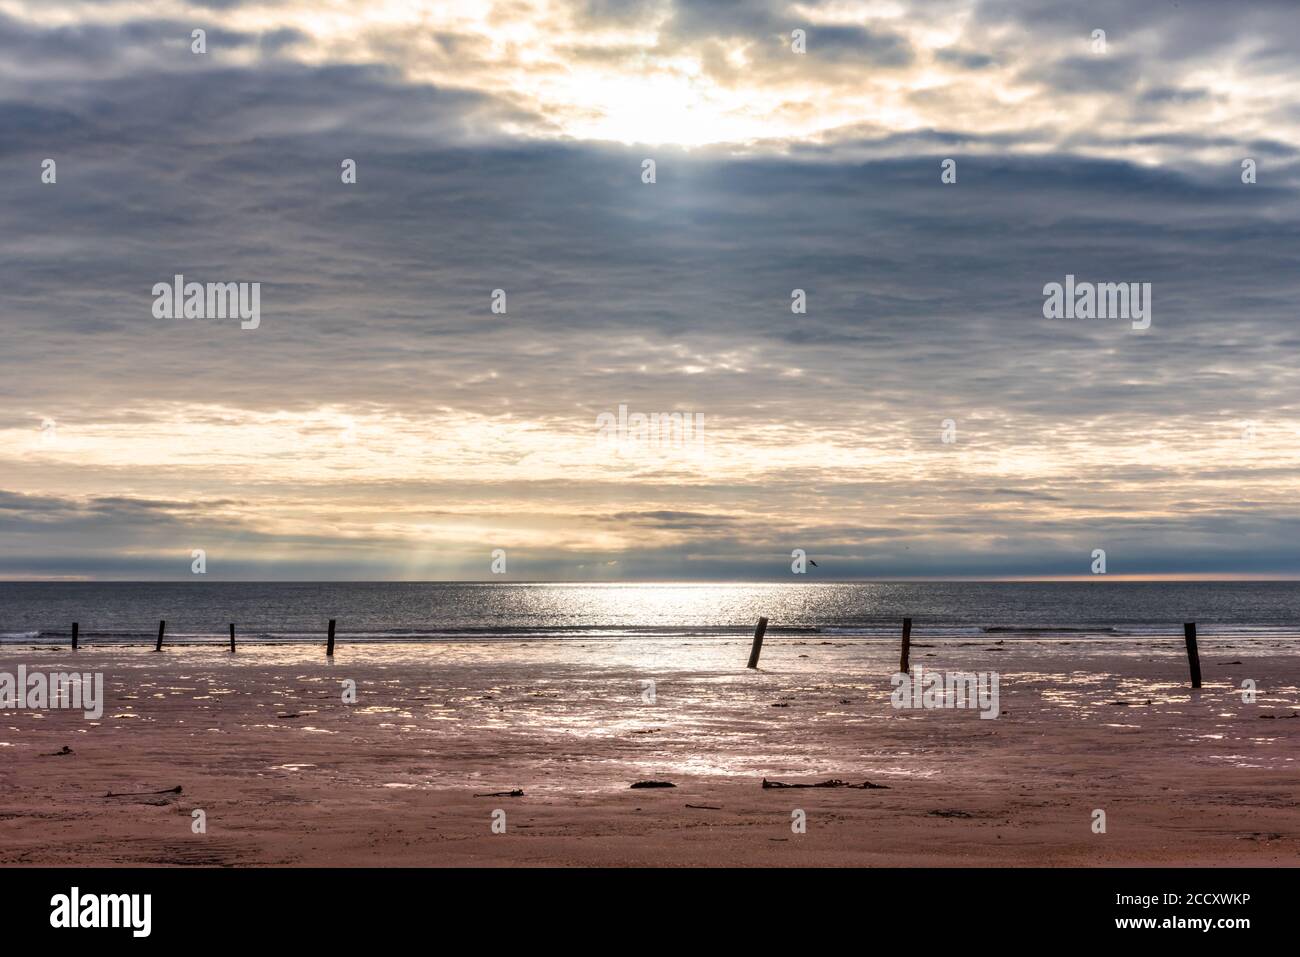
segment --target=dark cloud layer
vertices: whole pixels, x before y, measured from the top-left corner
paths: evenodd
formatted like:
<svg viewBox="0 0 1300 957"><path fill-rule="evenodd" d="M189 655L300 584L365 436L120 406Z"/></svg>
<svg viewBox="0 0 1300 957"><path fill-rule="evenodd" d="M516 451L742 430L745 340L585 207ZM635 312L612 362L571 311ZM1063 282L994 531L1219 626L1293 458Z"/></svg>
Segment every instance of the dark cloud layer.
<svg viewBox="0 0 1300 957"><path fill-rule="evenodd" d="M1300 419L1296 145L1279 136L1240 142L1239 155L1261 157L1259 184L1242 185L1238 164L1151 167L1097 156L1115 143L1103 132L1043 156L1017 153L1025 133L867 130L781 152L634 147L499 135L504 126L537 120L508 96L415 83L384 65L305 66L278 54L301 36L212 31L210 39L259 51L253 63L176 67L188 30L172 21L45 29L0 18L0 59L43 70L40 84L0 80L0 199L8 226L0 243L0 429L36 431L45 415L64 425L149 430L178 407L211 407L254 419L330 407L411 422L450 416L527 422L558 440L619 405L703 411L719 440L776 451L801 435L924 470L882 477L826 457L768 471L685 479L671 462L630 474L487 481L468 470L457 488L414 474L394 502L417 502L420 522L443 511L509 524L512 502L546 503L553 545L531 537L511 563L537 577L577 577L616 558L625 577L778 577L795 545L822 556L828 577L1069 574L1085 571L1091 547L1109 548L1113 573L1300 573L1294 513L1282 490L1300 487L1300 456L1278 430ZM0 481L0 574L175 575L192 542L215 543L230 577L382 577L410 572L382 516L351 539L268 529L240 508L306 453L282 446L251 468L195 453L194 471L147 477L122 460L53 465L14 452ZM1138 13L1124 3L1052 15L1047 5L980 3L974 22L1077 38L1104 21L1113 41L1140 30L1155 34L1172 62L1241 42L1281 43L1261 30L1281 7L1226 11L1213 31L1209 7ZM1152 62L1124 49L1102 63L1078 50L1019 71L1060 93L1137 90L1152 110L1211 99L1209 92L1161 84ZM153 319L151 287L178 272L191 279L262 282L262 327ZM1065 278L1152 283L1155 316L1143 335L1117 320L1044 320L1042 287ZM785 5L676 4L664 36L789 36ZM863 27L820 27L809 36L830 58L904 68L917 56L906 38ZM330 511L345 499L346 476L288 478L277 493ZM1268 458L1234 460L1223 444L1246 420L1267 423ZM645 535L637 549L566 541L567 528ZM998 52L960 44L945 57L973 71L1001 65ZM1140 138L1188 150L1233 145L1160 129ZM439 572L476 578L477 553L456 542ZM587 6L590 17L636 20L654 11L604 3ZM938 445L939 422L952 417L961 431L955 447ZM1147 439L1178 457L1132 460ZM43 158L58 160L58 185L40 183ZM142 49L159 52L157 66L125 68ZM957 158L958 183L940 183L940 162ZM492 316L489 295L508 292L509 315ZM1080 463L1072 474L1037 468L1043 459ZM356 186L339 182L345 157L358 163ZM794 288L807 291L807 315L790 313ZM657 161L657 183L640 182L644 158Z"/></svg>

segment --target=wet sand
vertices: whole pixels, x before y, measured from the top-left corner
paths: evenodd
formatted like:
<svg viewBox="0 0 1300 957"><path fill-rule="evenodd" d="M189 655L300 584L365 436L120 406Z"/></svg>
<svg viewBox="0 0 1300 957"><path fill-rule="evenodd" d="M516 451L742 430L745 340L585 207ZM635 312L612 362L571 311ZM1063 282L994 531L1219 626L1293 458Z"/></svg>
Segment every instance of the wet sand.
<svg viewBox="0 0 1300 957"><path fill-rule="evenodd" d="M1000 718L982 721L975 710L894 710L889 675L897 666L896 642L768 639L759 672L745 670L748 641L552 641L350 646L343 642L332 664L318 647L243 647L233 656L217 647L38 649L0 648L0 671L103 671L107 701L100 721L70 711L0 711L0 863L10 865L874 865L1102 865L1295 866L1300 857L1300 643L1201 638L1204 689L1191 692L1182 642L915 642L912 661L932 669L999 672ZM787 782L870 781L884 789L764 790L762 778ZM1259 685L1258 701L1243 704L1239 684L1249 677ZM676 788L633 790L628 785L647 779L672 781ZM193 810L206 813L207 834L192 833ZM1093 809L1106 813L1106 834L1093 833ZM356 704L342 701L346 681L356 682ZM806 815L806 834L791 831L796 811ZM491 829L497 810L504 811L505 833ZM519 788L523 797L475 797ZM181 794L138 795L178 786Z"/></svg>

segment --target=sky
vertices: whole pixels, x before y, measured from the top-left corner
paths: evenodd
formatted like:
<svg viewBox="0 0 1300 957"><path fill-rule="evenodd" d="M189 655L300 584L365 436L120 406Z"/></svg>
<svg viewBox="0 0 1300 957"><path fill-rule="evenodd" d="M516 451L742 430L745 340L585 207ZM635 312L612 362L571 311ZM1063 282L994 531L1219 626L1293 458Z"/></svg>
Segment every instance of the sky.
<svg viewBox="0 0 1300 957"><path fill-rule="evenodd" d="M1093 577L1101 549L1108 577L1300 578L1300 270L1300 18L1291 2L680 2L553 2L0 0L0 578L191 579L199 549L207 579L784 580L801 548L824 579ZM1067 278L1150 285L1150 328L1122 318L1045 317L1045 287ZM261 283L258 327L223 318L158 318L154 284L185 281ZM680 442L605 427L632 414L680 413L703 425Z"/></svg>

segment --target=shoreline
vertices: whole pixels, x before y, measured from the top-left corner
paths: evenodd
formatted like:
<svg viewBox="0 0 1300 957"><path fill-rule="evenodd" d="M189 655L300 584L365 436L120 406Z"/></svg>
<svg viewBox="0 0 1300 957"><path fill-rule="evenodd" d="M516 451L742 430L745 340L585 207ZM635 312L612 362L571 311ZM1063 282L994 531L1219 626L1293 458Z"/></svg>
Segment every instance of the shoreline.
<svg viewBox="0 0 1300 957"><path fill-rule="evenodd" d="M411 636L387 636L336 632L337 647L446 645L451 644L508 644L530 643L633 642L750 643L753 629L714 633L621 633L617 634L493 633L480 635L421 633ZM1046 628L1020 631L992 630L980 635L925 634L914 629L911 645L970 647L994 645L1011 647L1039 644L1090 647L1107 650L1139 649L1141 642L1183 642L1183 631L1126 633ZM766 641L793 644L801 643L899 645L900 634L864 634L787 629L771 626L766 629ZM325 647L328 632L319 635L295 633L288 637L267 637L267 632L237 633L238 647ZM1300 651L1300 630L1284 629L1276 633L1242 632L1216 634L1197 631L1200 642L1294 643ZM127 639L104 639L100 633L80 631L79 649L153 648L157 634L134 633ZM57 640L40 641L35 638L0 638L0 654L11 651L70 651L70 633L62 633ZM165 635L164 647L229 648L229 633Z"/></svg>

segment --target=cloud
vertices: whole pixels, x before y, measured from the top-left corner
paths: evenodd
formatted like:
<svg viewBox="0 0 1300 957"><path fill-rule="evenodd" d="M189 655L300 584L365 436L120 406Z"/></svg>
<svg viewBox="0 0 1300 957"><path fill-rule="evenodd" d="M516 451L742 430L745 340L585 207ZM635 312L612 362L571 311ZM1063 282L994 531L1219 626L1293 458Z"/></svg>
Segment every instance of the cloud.
<svg viewBox="0 0 1300 957"><path fill-rule="evenodd" d="M1101 7L1114 55L1088 59L1089 13L1054 20L1039 4L950 6L930 30L918 16L847 19L840 6L810 6L807 60L779 50L793 15L785 5L594 4L553 13L562 30L529 60L520 50L541 26L438 13L421 32L376 16L345 37L321 35L296 4L209 4L217 50L205 61L188 54L179 5L148 22L129 6L58 5L85 20L46 24L49 7L11 3L0 36L10 69L0 81L4 206L0 447L6 574L188 575L189 548L208 547L214 576L481 577L492 546L539 577L783 574L794 546L835 557L835 575L1052 574L1085 568L1092 547L1114 549L1127 570L1297 570L1290 546L1300 410L1297 331L1295 116L1270 126L1284 101L1225 78L1279 26L1280 6L1226 15L1221 38L1177 26L1165 12ZM680 79L683 104L735 102L772 135L743 142L631 145L579 134L584 105L561 87L558 67ZM192 280L262 282L262 326L152 318L152 286L179 273ZM1155 317L1144 335L1118 320L1044 320L1042 286L1065 278L1152 283ZM601 444L595 419L625 403L632 411L701 413L704 437L683 448ZM806 139L766 116L769 103L795 118L828 100L855 118L811 121ZM1239 159L1259 157L1260 182L1241 184ZM42 158L58 159L58 184L40 183ZM941 160L957 159L958 183L940 183ZM357 184L340 182L343 159L357 161ZM509 294L505 316L489 309L496 288ZM792 289L806 291L808 312L791 312ZM657 183L640 181L645 158L657 160ZM1165 51L1166 30L1186 39L1176 55ZM940 441L943 420L956 421L956 444ZM1034 107L994 106L1014 91ZM651 119L675 116L672 97Z"/></svg>
<svg viewBox="0 0 1300 957"><path fill-rule="evenodd" d="M128 2L88 4L71 0L11 0L0 26L0 47L14 65L0 84L31 97L51 75L91 83L155 72L178 77L235 67L273 71L286 65L384 67L402 84L460 89L502 106L478 116L474 134L615 141L790 150L810 141L837 142L864 118L897 135L935 130L990 144L1018 132L1010 147L1033 155L1052 148L1169 164L1226 160L1226 150L1190 152L1137 146L1146 137L1178 129L1189 138L1297 141L1295 50L1275 38L1288 35L1291 11L1283 4L1144 6L1110 2L1066 10L1040 2L838 3L736 2L556 3L532 6L445 2L417 9L395 2L336 9L325 19L310 0L194 5L178 0L156 3L149 18ZM189 53L189 30L199 21L209 30L209 54ZM792 28L808 32L808 52L800 56L789 49ZM1094 53L1090 39L1097 28L1107 31L1107 51ZM345 110L345 90L333 102Z"/></svg>

